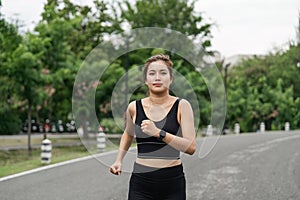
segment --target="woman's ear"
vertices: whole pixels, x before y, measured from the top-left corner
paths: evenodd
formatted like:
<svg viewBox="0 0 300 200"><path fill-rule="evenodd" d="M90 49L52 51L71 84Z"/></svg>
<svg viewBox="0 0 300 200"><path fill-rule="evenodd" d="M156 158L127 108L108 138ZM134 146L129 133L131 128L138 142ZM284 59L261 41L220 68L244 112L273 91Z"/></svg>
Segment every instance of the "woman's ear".
<svg viewBox="0 0 300 200"><path fill-rule="evenodd" d="M170 77L170 86L173 82L173 77Z"/></svg>

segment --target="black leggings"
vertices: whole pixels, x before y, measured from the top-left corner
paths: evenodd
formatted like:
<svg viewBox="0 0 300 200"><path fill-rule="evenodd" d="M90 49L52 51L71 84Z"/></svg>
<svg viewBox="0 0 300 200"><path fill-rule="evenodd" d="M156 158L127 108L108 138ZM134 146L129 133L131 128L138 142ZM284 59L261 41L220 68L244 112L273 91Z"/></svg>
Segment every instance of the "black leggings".
<svg viewBox="0 0 300 200"><path fill-rule="evenodd" d="M175 167L161 168L161 169L149 167L135 163L134 165L134 169L132 173L129 185L129 189L128 200L146 200L150 199L157 200L186 200L186 183L182 165L174 166Z"/></svg>

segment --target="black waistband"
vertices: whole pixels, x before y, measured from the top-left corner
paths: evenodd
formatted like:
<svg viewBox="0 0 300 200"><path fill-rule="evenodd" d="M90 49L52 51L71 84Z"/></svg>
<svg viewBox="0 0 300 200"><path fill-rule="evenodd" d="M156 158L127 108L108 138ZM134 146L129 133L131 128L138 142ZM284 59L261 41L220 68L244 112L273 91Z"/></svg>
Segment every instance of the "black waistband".
<svg viewBox="0 0 300 200"><path fill-rule="evenodd" d="M141 176L144 178L155 179L163 180L167 180L180 177L184 175L183 169L183 165L181 164L175 166L163 168L156 168L143 165L140 164L135 162L134 165L133 171L132 173L136 175Z"/></svg>

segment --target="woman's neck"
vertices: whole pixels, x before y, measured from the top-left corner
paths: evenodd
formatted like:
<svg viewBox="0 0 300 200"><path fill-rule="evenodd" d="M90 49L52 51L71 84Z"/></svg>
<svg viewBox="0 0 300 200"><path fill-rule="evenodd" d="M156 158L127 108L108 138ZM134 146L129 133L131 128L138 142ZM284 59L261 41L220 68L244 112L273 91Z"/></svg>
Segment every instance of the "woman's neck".
<svg viewBox="0 0 300 200"><path fill-rule="evenodd" d="M165 103L169 101L170 97L170 95L169 94L161 95L150 94L149 99L149 100L151 103L152 104L158 104L160 105Z"/></svg>

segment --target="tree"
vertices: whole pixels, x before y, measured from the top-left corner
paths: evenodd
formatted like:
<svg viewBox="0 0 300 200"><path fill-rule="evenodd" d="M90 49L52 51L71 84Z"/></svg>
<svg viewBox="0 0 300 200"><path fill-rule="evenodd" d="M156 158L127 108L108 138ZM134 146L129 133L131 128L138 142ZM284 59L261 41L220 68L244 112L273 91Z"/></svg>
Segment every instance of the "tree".
<svg viewBox="0 0 300 200"><path fill-rule="evenodd" d="M12 79L13 75L10 73L12 69L12 55L13 53L22 41L22 36L18 32L18 24L9 23L4 19L0 12L0 95L0 119L1 123L0 128L0 134L14 134L19 132L21 124L20 115L17 109L18 105L15 100L15 95L13 92L15 88L14 83ZM1 1L0 4L1 7Z"/></svg>
<svg viewBox="0 0 300 200"><path fill-rule="evenodd" d="M70 46L66 40L67 40L68 35L72 29L72 27L70 23L64 20L58 18L52 20L49 24L41 23L35 28L37 32L36 36L42 40L43 44L43 50L44 52L41 58L41 62L43 63L43 67L44 71L47 71L48 77L45 87L49 88L48 89L49 98L46 101L45 106L42 106L41 113L44 113L44 118L55 119L59 118L62 119L66 119L66 117L71 111L71 102L72 86L74 81L74 77L79 67L79 62L72 51Z"/></svg>
<svg viewBox="0 0 300 200"><path fill-rule="evenodd" d="M299 46L300 42L300 12L299 10L298 19L298 23L296 32L297 36L296 40Z"/></svg>
<svg viewBox="0 0 300 200"><path fill-rule="evenodd" d="M205 23L201 13L197 13L195 10L195 0L191 1L179 0L176 1L172 0L138 0L134 3L131 3L131 1L125 0L119 4L121 11L121 16L124 22L128 23L132 29L136 28L151 27L155 27L168 28L173 30L178 31L188 36L193 40L197 40L202 46L205 49L211 46L210 37L211 39L211 24Z"/></svg>
<svg viewBox="0 0 300 200"><path fill-rule="evenodd" d="M115 18L108 13L110 5L109 3L106 3L102 0L94 0L93 3L94 8L87 6L81 6L73 3L69 0L48 0L44 7L44 10L42 14L42 19L40 24L50 25L55 21L60 20L68 24L69 29L67 33L65 31L64 35L65 41L70 45L71 51L75 54L76 58L83 60L92 49L98 45L102 41L105 34L109 34L114 32L118 32L121 30L118 22Z"/></svg>
<svg viewBox="0 0 300 200"><path fill-rule="evenodd" d="M290 122L292 128L299 127L299 118L300 94L297 85L299 85L299 70L296 66L298 55L296 53L298 47L291 44L290 49L284 52L281 51L261 57L256 57L243 61L239 66L235 66L230 72L228 98L228 114L227 119L232 125L236 122L240 122L242 131L255 131L259 129L260 122L265 122L267 130L275 130L282 129L285 122Z"/></svg>
<svg viewBox="0 0 300 200"><path fill-rule="evenodd" d="M31 156L31 126L32 112L42 101L45 97L43 86L44 84L42 75L41 71L42 65L40 58L43 53L41 49L42 45L40 40L34 37L27 36L24 40L12 54L12 67L10 71L10 76L13 81L14 87L14 94L16 94L18 102L23 102L23 106L21 103L20 107L24 107L27 111L28 129L28 147L29 153Z"/></svg>
<svg viewBox="0 0 300 200"><path fill-rule="evenodd" d="M105 4L104 1L95 0L94 2L95 10L88 6L80 6L75 4L68 0L48 0L44 7L44 11L42 14L42 19L35 29L35 30L39 37L43 39L45 43L45 53L43 57L43 62L45 67L52 76L52 77L48 84L51 89L52 87L54 92L48 100L48 106L41 111L44 113L48 113L48 117L54 119L61 119L66 120L67 115L71 112L71 101L73 86L76 74L82 62L91 50L102 41L104 35L118 30L118 26L107 12L109 4Z"/></svg>

